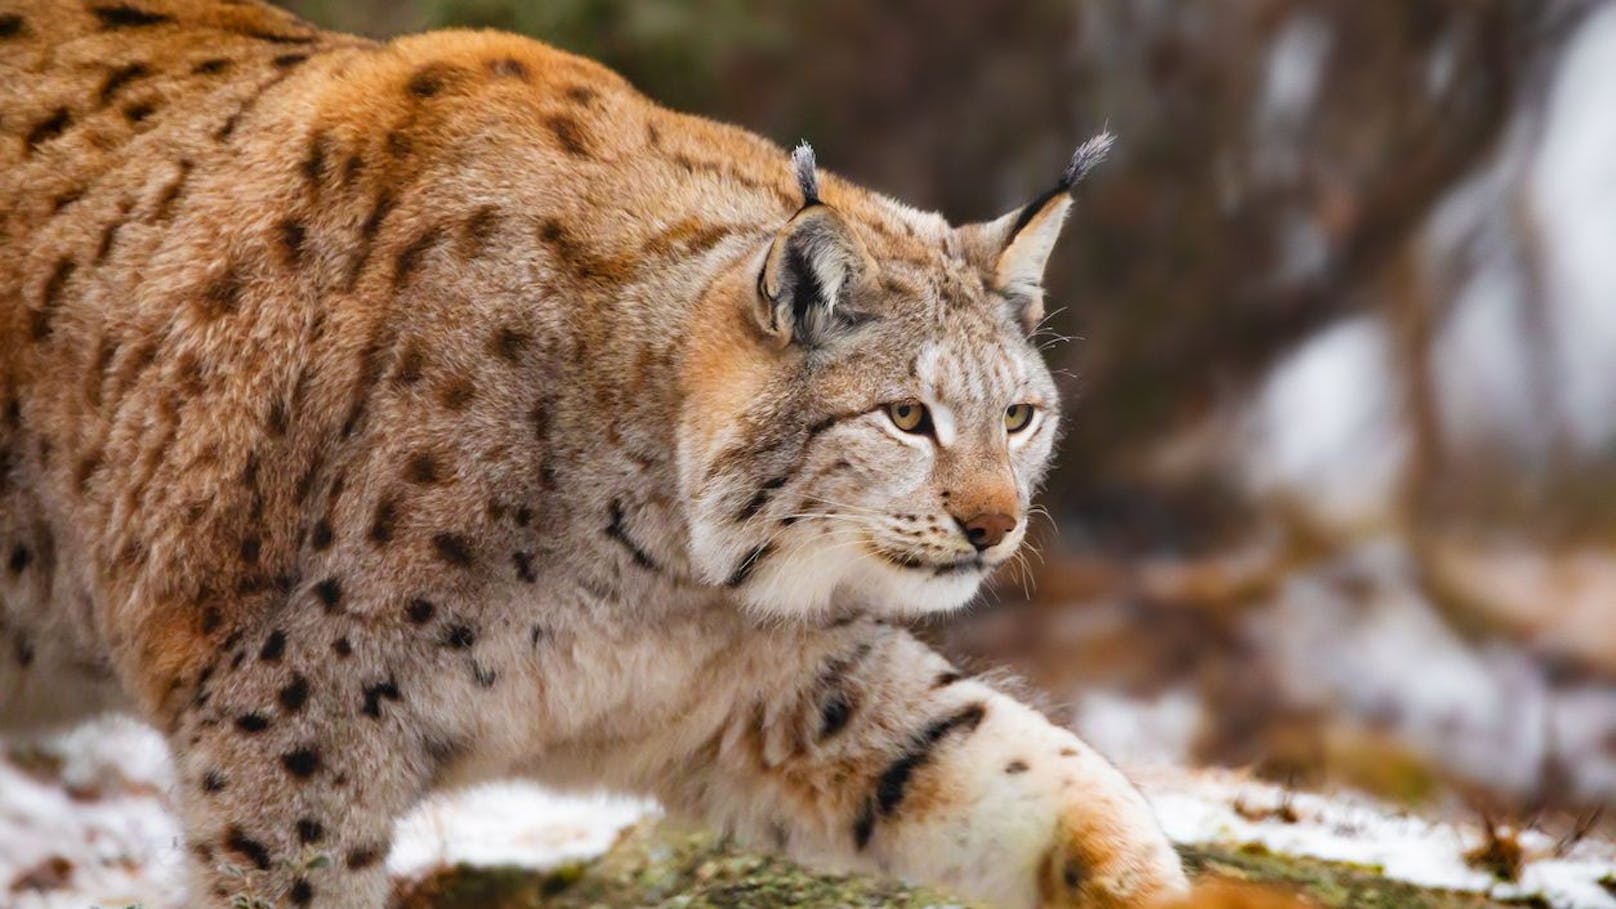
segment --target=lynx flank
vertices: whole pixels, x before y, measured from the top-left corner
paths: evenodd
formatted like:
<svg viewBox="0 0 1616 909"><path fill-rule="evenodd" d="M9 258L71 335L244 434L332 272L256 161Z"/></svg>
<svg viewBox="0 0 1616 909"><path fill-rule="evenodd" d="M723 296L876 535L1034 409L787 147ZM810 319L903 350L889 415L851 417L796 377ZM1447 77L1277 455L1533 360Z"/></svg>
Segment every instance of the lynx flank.
<svg viewBox="0 0 1616 909"><path fill-rule="evenodd" d="M1135 788L1091 749L986 683L961 675L891 620L958 608L1017 548L1057 430L1057 393L1028 336L1042 315L1041 275L1080 175L1104 148L1087 146L1045 196L995 222L958 227L827 175L750 133L657 107L601 66L529 40L491 32L437 32L380 45L319 31L269 6L238 0L0 0L0 725L37 728L106 709L131 709L164 732L176 756L193 906L382 907L392 821L434 788L500 775L657 795L668 807L820 866L867 869L950 886L1009 906L1142 906L1183 889L1179 863Z"/></svg>

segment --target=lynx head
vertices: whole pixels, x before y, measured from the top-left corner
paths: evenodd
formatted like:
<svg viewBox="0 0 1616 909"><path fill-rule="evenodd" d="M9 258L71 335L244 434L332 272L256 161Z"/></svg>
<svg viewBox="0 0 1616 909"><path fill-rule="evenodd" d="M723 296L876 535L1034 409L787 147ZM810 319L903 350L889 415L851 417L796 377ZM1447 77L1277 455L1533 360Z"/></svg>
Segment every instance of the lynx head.
<svg viewBox="0 0 1616 909"><path fill-rule="evenodd" d="M711 284L698 306L682 376L682 412L678 429L681 496L689 523L692 561L708 581L729 586L754 608L778 615L813 615L853 608L912 614L957 608L971 598L987 575L1014 555L1027 530L1030 498L1047 470L1058 421L1058 392L1031 338L1043 316L1042 274L1071 202L1069 190L1106 152L1111 137L1102 135L1081 147L1055 188L996 221L959 227L842 183L829 180L822 193L811 151L804 145L792 156L804 207Z"/></svg>

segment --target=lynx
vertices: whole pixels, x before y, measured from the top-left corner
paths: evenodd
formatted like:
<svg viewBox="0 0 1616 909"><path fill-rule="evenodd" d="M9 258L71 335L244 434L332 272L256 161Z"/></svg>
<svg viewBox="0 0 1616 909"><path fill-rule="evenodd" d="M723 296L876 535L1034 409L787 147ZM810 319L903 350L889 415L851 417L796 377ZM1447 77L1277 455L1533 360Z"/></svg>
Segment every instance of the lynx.
<svg viewBox="0 0 1616 909"><path fill-rule="evenodd" d="M1087 144L1047 194L995 221L958 227L819 171L806 147L793 155L745 131L657 107L603 67L522 37L450 30L380 44L320 31L275 8L246 0L3 0L0 16L0 724L35 728L109 709L132 710L164 733L175 756L192 906L382 907L392 823L431 790L497 776L652 795L674 811L821 867L866 870L940 884L1008 906L1143 906L1185 888L1178 860L1136 788L1083 742L916 641L903 620L959 608L1018 547L1058 429L1058 393L1029 336L1043 315L1042 273L1081 176L1105 144Z"/></svg>

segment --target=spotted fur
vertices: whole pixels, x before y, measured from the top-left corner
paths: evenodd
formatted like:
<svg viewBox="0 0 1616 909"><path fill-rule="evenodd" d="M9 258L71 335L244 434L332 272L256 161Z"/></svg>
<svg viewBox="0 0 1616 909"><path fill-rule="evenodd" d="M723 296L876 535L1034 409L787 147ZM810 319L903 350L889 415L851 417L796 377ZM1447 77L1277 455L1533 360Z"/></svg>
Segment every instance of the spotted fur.
<svg viewBox="0 0 1616 909"><path fill-rule="evenodd" d="M0 723L45 726L107 708L131 709L164 731L175 753L195 906L229 907L243 897L294 906L382 907L392 820L435 787L502 774L654 794L674 808L811 861L933 880L1013 906L1137 905L1183 884L1177 862L1136 791L1101 758L1008 697L958 673L887 619L959 607L1016 548L1057 427L1056 392L1027 335L1042 313L1041 269L1068 206L1067 185L999 221L959 228L838 179L744 131L660 109L599 65L511 35L449 31L378 44L324 32L253 0L0 0L0 694ZM883 405L924 401L935 419L929 437L898 431ZM1040 406L1040 420L1012 439L1004 409L1022 401ZM995 515L1003 538L974 543L965 525Z"/></svg>

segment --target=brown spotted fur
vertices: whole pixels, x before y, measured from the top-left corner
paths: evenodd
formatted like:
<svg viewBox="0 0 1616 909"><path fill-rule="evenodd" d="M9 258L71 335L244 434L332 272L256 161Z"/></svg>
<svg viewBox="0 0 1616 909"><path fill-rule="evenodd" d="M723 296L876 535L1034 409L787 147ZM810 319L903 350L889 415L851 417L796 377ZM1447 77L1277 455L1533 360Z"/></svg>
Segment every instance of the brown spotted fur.
<svg viewBox="0 0 1616 909"><path fill-rule="evenodd" d="M1038 247L1016 281L1040 271L1066 201L1036 211L1023 242L990 225L962 229L829 177L811 217L782 150L744 131L658 108L601 66L532 41L497 33L435 32L382 45L320 31L265 4L223 0L0 0L0 642L0 722L13 727L64 722L103 708L131 709L164 731L177 756L194 906L226 906L245 894L279 905L378 909L391 822L436 785L522 772L557 785L636 791L812 861L934 880L1013 905L1135 905L1183 885L1177 863L1135 790L1090 749L985 684L962 676L883 616L956 607L1014 550L1053 438L1057 400L1024 330L1038 309L1006 285L1005 258ZM844 308L818 312L837 337L792 336L757 295L770 249L809 228L830 230L854 275ZM879 405L909 392L951 402L954 428L931 443L895 436ZM953 521L984 510L1016 517L1012 538L978 556ZM1026 447L1006 446L1002 409L1026 398L1049 413Z"/></svg>

